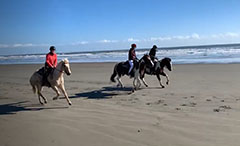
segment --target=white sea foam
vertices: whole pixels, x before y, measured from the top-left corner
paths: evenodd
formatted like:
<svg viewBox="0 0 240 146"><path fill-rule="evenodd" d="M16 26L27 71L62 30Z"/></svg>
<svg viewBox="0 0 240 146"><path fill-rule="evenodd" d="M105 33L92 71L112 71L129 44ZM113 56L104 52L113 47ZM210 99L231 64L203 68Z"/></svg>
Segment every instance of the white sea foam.
<svg viewBox="0 0 240 146"><path fill-rule="evenodd" d="M164 57L170 57L175 64L201 63L240 63L240 46L221 46L215 47L208 46L204 47L185 47L187 48L182 47L180 48L158 49L157 56L160 59ZM104 52L98 52L76 53L65 53L58 54L58 59L68 58L72 62L116 62L123 61L127 60L128 56L128 51L106 51ZM0 56L0 64L14 64L29 63L27 64L41 63L43 64L45 60L45 55L40 55L34 54L36 55L24 55L4 56ZM139 50L137 48L136 53L138 58L141 58L144 54L148 53L149 49Z"/></svg>

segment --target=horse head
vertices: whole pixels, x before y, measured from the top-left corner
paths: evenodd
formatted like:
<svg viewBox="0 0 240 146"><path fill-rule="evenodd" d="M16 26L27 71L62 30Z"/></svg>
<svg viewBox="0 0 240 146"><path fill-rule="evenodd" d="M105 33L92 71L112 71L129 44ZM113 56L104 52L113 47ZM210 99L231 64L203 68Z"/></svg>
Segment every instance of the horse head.
<svg viewBox="0 0 240 146"><path fill-rule="evenodd" d="M172 71L172 66L171 59L167 57L165 58L163 58L163 59L159 61L160 65L161 69L162 68L166 67L169 71Z"/></svg>
<svg viewBox="0 0 240 146"><path fill-rule="evenodd" d="M63 70L68 76L71 75L71 71L69 61L68 59L64 59L63 58L62 63Z"/></svg>
<svg viewBox="0 0 240 146"><path fill-rule="evenodd" d="M154 66L154 64L151 59L149 55L147 54L146 54L140 59L143 60L146 64L147 66L152 67Z"/></svg>

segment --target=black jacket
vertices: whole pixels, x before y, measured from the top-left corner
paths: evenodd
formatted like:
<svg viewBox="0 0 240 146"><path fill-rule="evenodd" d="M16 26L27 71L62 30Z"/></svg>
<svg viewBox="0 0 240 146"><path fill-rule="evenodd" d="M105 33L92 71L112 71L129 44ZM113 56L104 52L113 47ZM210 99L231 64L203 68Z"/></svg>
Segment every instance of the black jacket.
<svg viewBox="0 0 240 146"><path fill-rule="evenodd" d="M149 54L151 58L156 56L156 49L154 49L152 48L149 53Z"/></svg>

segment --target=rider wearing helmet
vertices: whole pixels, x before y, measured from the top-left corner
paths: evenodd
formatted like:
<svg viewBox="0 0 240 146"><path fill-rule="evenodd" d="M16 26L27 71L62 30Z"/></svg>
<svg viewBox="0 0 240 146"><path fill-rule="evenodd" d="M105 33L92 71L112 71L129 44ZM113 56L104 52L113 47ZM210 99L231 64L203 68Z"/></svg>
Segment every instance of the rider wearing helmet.
<svg viewBox="0 0 240 146"><path fill-rule="evenodd" d="M155 45L154 44L151 50L150 49L149 55L154 64L156 64L156 63L158 60L157 56L156 58L157 46ZM151 73L152 75L155 70L156 70L156 66L154 67L153 67L150 69Z"/></svg>
<svg viewBox="0 0 240 146"><path fill-rule="evenodd" d="M54 68L55 69L57 65L57 56L55 52L56 48L53 46L51 46L49 50L51 51L46 55L45 70L45 72L43 78L43 85L48 85L46 86L50 87L50 84L47 79L48 75L53 72Z"/></svg>
<svg viewBox="0 0 240 146"><path fill-rule="evenodd" d="M134 64L134 62L137 58L136 57L135 48L137 47L136 44L132 44L130 49L129 52L128 56L128 60L130 67L128 72L129 76L133 68Z"/></svg>
<svg viewBox="0 0 240 146"><path fill-rule="evenodd" d="M156 56L157 48L156 44L155 46L154 44L153 46L149 53L150 56L152 61L155 62L157 61L155 60L158 60Z"/></svg>

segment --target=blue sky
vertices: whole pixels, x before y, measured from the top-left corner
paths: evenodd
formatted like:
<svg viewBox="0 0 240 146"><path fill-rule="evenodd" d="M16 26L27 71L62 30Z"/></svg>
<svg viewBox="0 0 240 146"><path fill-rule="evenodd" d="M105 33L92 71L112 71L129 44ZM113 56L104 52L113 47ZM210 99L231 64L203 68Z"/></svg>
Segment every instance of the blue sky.
<svg viewBox="0 0 240 146"><path fill-rule="evenodd" d="M42 53L47 52L50 45L55 45L59 52L86 51L99 50L124 49L128 49L131 43L136 43L139 48L149 48L156 43L159 47L172 46L212 44L221 43L240 43L240 0L114 0L53 0L0 0L0 45L1 55L24 53Z"/></svg>

